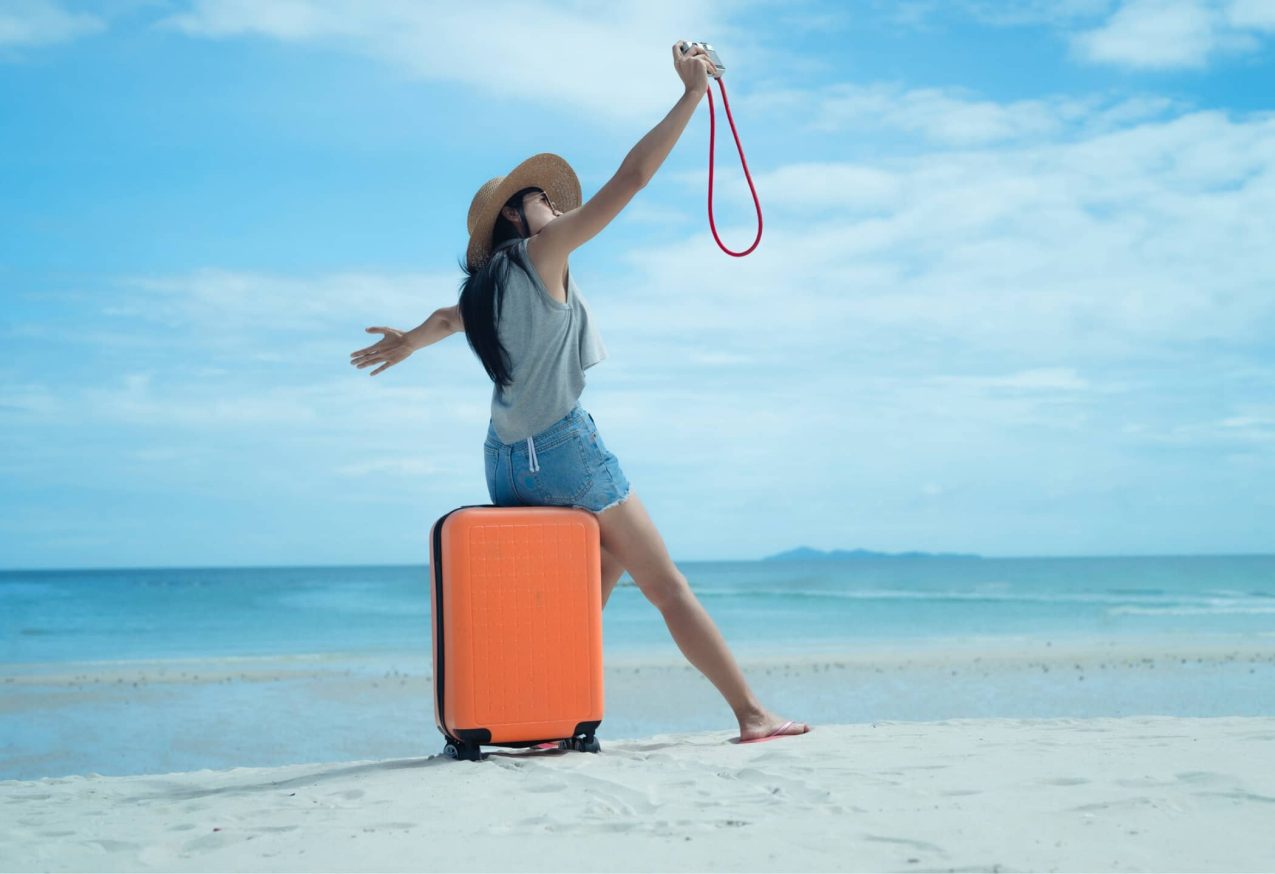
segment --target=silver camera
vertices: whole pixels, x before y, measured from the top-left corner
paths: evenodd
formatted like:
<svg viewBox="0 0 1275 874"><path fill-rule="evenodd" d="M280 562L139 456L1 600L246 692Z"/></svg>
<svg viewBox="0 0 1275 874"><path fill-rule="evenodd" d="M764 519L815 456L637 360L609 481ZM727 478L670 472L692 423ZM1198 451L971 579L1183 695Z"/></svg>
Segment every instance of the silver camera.
<svg viewBox="0 0 1275 874"><path fill-rule="evenodd" d="M705 42L687 42L683 41L681 47L681 51L684 56L695 46L703 47L710 61L715 65L717 72L715 76L710 73L711 78L721 78L725 71L725 68L716 52L711 45Z"/></svg>

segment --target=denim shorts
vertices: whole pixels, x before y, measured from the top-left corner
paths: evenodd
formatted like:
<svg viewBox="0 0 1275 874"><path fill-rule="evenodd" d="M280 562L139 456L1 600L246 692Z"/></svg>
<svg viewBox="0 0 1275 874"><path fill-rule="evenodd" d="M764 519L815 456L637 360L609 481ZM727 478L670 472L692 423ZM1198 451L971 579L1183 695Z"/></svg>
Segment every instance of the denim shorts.
<svg viewBox="0 0 1275 874"><path fill-rule="evenodd" d="M492 503L498 506L570 506L600 513L629 497L630 485L621 469L618 458L606 448L591 415L578 403L562 418L533 437L510 444L502 443L491 424L484 446L487 484Z"/></svg>

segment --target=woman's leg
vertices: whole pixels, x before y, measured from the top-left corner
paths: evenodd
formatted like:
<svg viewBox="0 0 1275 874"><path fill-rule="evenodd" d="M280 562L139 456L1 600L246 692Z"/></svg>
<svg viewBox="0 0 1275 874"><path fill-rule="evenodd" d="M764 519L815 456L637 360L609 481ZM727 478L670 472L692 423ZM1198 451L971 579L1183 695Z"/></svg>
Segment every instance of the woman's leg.
<svg viewBox="0 0 1275 874"><path fill-rule="evenodd" d="M625 570L618 560L604 547L601 551L601 581L602 607L604 608L613 590Z"/></svg>
<svg viewBox="0 0 1275 874"><path fill-rule="evenodd" d="M660 611L675 641L688 660L707 677L724 696L739 722L741 740L768 735L786 721L762 706L750 688L720 633L669 556L663 540L636 493L632 489L627 500L598 514L603 550L623 569L627 569L644 596ZM799 734L809 729L804 723L794 723L784 734ZM608 594L604 572L604 596Z"/></svg>

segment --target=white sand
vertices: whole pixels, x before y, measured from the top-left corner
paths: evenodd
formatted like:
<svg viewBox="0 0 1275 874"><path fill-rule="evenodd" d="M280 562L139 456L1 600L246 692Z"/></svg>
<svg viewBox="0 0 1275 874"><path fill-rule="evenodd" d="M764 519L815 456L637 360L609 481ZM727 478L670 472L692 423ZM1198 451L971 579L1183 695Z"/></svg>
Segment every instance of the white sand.
<svg viewBox="0 0 1275 874"><path fill-rule="evenodd" d="M1275 718L1130 717L1117 719L963 720L818 726L806 736L744 746L726 743L732 732L667 735L629 741L603 740L602 754L498 750L480 764L430 758L129 777L80 777L0 783L0 869L7 871L599 870L903 871L1273 871L1275 859Z"/></svg>

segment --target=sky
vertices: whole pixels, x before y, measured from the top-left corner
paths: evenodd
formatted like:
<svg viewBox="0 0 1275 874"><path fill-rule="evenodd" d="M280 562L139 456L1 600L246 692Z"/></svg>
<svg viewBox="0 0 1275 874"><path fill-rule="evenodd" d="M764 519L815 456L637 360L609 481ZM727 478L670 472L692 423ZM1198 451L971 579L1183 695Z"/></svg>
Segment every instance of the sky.
<svg viewBox="0 0 1275 874"><path fill-rule="evenodd" d="M468 204L480 185L540 151L564 156L591 197L682 95L670 48L679 38L712 42L727 69L723 81L765 221L760 246L744 259L718 250L707 223L709 104L705 101L655 178L600 235L572 255L572 273L609 349L581 396L677 561L756 559L798 546L1053 556L1273 552L1275 534L1275 0L857 0L853 2L406 2L197 0L90 2L7 0L0 3L0 322L7 355L0 367L0 569L426 563L429 526L451 508L487 502L482 449L490 412L491 382L460 333L373 377L348 362L376 325L409 329L458 298ZM715 84L718 123L713 213L724 243L741 251L755 238L757 215Z"/></svg>

